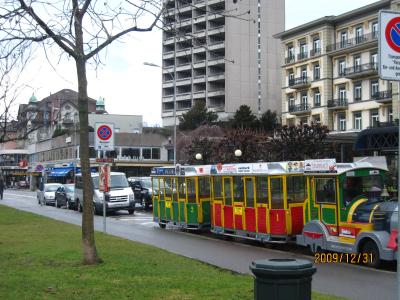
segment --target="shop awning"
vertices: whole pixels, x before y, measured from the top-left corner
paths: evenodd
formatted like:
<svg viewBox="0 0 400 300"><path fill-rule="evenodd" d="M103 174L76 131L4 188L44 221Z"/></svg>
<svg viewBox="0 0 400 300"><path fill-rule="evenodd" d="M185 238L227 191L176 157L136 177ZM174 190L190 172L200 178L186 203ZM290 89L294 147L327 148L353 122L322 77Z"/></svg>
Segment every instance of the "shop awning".
<svg viewBox="0 0 400 300"><path fill-rule="evenodd" d="M69 172L73 170L73 168L53 168L48 176L49 177L62 177L66 176Z"/></svg>
<svg viewBox="0 0 400 300"><path fill-rule="evenodd" d="M398 150L398 126L392 126L390 127L371 128L364 130L359 133L356 141L354 145L354 150L358 151L361 150Z"/></svg>

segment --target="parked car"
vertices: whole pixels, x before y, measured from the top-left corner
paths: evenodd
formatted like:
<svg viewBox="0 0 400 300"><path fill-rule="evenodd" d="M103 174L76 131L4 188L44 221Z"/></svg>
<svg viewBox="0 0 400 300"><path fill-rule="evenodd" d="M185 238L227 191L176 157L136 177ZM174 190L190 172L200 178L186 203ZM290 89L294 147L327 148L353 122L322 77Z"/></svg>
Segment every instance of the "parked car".
<svg viewBox="0 0 400 300"><path fill-rule="evenodd" d="M37 196L38 204L43 204L47 205L52 204L54 205L55 201L55 193L60 186L62 186L61 184L57 183L49 183L47 184L43 184L45 185L41 189L37 191Z"/></svg>
<svg viewBox="0 0 400 300"><path fill-rule="evenodd" d="M135 197L135 202L141 204L145 209L149 209L152 205L152 199L153 191L152 186L151 177L141 177L137 178L130 178L130 185L134 193ZM159 187L155 187L156 189Z"/></svg>
<svg viewBox="0 0 400 300"><path fill-rule="evenodd" d="M64 206L68 209L76 209L74 193L75 189L75 185L73 184L65 184L60 187L59 187L55 193L55 205L56 207L60 207Z"/></svg>
<svg viewBox="0 0 400 300"><path fill-rule="evenodd" d="M110 172L110 190L107 194L106 199L106 211L128 210L129 214L133 214L135 209L135 202L134 195L123 172ZM93 173L91 174L93 186L93 202L95 214L100 214L103 210L103 201L104 195L99 189L99 173ZM78 211L82 211L83 189L83 183L81 174L77 174L75 178L75 201Z"/></svg>

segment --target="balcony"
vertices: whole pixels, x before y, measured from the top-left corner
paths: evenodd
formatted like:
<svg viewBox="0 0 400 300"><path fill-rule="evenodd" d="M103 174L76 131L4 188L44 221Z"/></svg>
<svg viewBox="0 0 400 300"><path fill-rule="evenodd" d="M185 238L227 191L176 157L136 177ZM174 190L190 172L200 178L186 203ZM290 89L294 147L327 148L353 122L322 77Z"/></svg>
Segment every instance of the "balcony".
<svg viewBox="0 0 400 300"><path fill-rule="evenodd" d="M290 113L294 115L299 114L297 115L303 114L307 114L311 112L311 107L307 103L303 103L303 104L289 106L289 113Z"/></svg>
<svg viewBox="0 0 400 300"><path fill-rule="evenodd" d="M308 53L306 52L301 52L303 53L299 53L297 56L297 60L299 61L303 60L308 59Z"/></svg>
<svg viewBox="0 0 400 300"><path fill-rule="evenodd" d="M289 79L289 87L295 89L299 89L309 87L311 84L309 77L301 77L297 78Z"/></svg>
<svg viewBox="0 0 400 300"><path fill-rule="evenodd" d="M391 103L392 101L392 90L386 90L388 91L384 91L378 92L373 94L371 98L377 102L380 103Z"/></svg>
<svg viewBox="0 0 400 300"><path fill-rule="evenodd" d="M356 79L373 75L377 75L378 71L378 64L376 63L371 63L364 64L351 67L344 69L344 71L341 75L349 79Z"/></svg>
<svg viewBox="0 0 400 300"><path fill-rule="evenodd" d="M316 56L321 55L321 48L318 48L310 50L310 57L312 57Z"/></svg>
<svg viewBox="0 0 400 300"><path fill-rule="evenodd" d="M343 98L339 99L329 100L328 101L327 105L328 109L336 110L337 109L343 109L347 108L348 104L348 102L347 98Z"/></svg>
<svg viewBox="0 0 400 300"><path fill-rule="evenodd" d="M295 56L293 55L294 56L289 56L285 58L285 64L287 64L294 63L295 61Z"/></svg>
<svg viewBox="0 0 400 300"><path fill-rule="evenodd" d="M328 53L345 49L353 48L354 47L364 45L368 43L373 41L377 41L377 34L375 33L372 33L350 39L349 39L333 44L327 46L326 48L326 52Z"/></svg>

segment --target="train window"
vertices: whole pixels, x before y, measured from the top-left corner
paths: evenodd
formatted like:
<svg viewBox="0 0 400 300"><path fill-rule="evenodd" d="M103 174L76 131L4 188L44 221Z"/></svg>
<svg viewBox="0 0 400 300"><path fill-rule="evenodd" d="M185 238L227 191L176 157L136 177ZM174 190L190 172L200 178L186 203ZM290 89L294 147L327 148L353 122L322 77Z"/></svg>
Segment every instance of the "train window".
<svg viewBox="0 0 400 300"><path fill-rule="evenodd" d="M247 178L245 179L246 191L246 207L250 207L254 208L255 207L254 190L253 179L251 178Z"/></svg>
<svg viewBox="0 0 400 300"><path fill-rule="evenodd" d="M238 176L234 176L233 178L234 190L234 201L237 202L244 202L244 187L243 178Z"/></svg>
<svg viewBox="0 0 400 300"><path fill-rule="evenodd" d="M283 182L282 178L272 178L270 179L271 191L271 208L274 209L283 209L284 207L284 201L283 186Z"/></svg>
<svg viewBox="0 0 400 300"><path fill-rule="evenodd" d="M210 181L209 177L199 177L198 182L199 180L199 194L200 198L210 198Z"/></svg>
<svg viewBox="0 0 400 300"><path fill-rule="evenodd" d="M306 189L306 177L302 176L289 176L286 178L287 192L287 199L288 203L300 203L304 202L307 196Z"/></svg>
<svg viewBox="0 0 400 300"><path fill-rule="evenodd" d="M223 178L224 190L224 205L230 206L232 205L232 201L231 184L231 178Z"/></svg>
<svg viewBox="0 0 400 300"><path fill-rule="evenodd" d="M188 199L188 203L196 203L196 188L195 179L193 178L187 178L186 181L187 189Z"/></svg>
<svg viewBox="0 0 400 300"><path fill-rule="evenodd" d="M178 177L178 187L179 199L186 199L186 189L185 178L183 177Z"/></svg>
<svg viewBox="0 0 400 300"><path fill-rule="evenodd" d="M170 186L173 186L171 181L172 178L168 177L166 178L164 178L165 195L165 198L171 200L173 195L173 188Z"/></svg>
<svg viewBox="0 0 400 300"><path fill-rule="evenodd" d="M256 182L257 198L257 202L267 204L268 202L268 178L266 177L256 177Z"/></svg>
<svg viewBox="0 0 400 300"><path fill-rule="evenodd" d="M213 182L213 200L222 200L223 198L222 180L222 177L214 177L212 178Z"/></svg>
<svg viewBox="0 0 400 300"><path fill-rule="evenodd" d="M316 201L318 203L326 203L335 204L336 202L336 194L335 179L333 178L315 178Z"/></svg>
<svg viewBox="0 0 400 300"><path fill-rule="evenodd" d="M382 189L383 184L381 176L377 175L371 175L367 176L360 176L348 177L344 180L343 185L343 203L345 207L351 202L356 199L361 195L366 196L369 189L373 187L377 187Z"/></svg>

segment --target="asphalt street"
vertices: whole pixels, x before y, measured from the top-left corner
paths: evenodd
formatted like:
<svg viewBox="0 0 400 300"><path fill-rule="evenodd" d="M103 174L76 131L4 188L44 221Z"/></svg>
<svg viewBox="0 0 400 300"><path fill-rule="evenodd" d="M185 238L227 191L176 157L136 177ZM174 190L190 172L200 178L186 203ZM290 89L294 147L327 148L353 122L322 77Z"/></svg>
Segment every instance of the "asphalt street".
<svg viewBox="0 0 400 300"><path fill-rule="evenodd" d="M270 258L299 258L312 260L312 256L306 256L302 254L255 246L248 243L218 239L205 235L185 233L174 228L160 229L157 224L153 223L151 214L139 210L131 217L126 211L107 217L107 233L134 241L145 243L178 254L195 259L226 269L241 273L251 273L248 266L255 260ZM366 300L371 299L387 300L397 299L396 272L388 270L376 270L361 266L342 263L337 264L316 264L317 272L313 277L312 289L320 292L349 298ZM5 205L51 218L81 226L81 213L60 209L49 206L38 206L35 193L26 191L12 190L6 190L4 200L0 201L0 205ZM103 218L95 215L95 230L102 231L103 227Z"/></svg>

